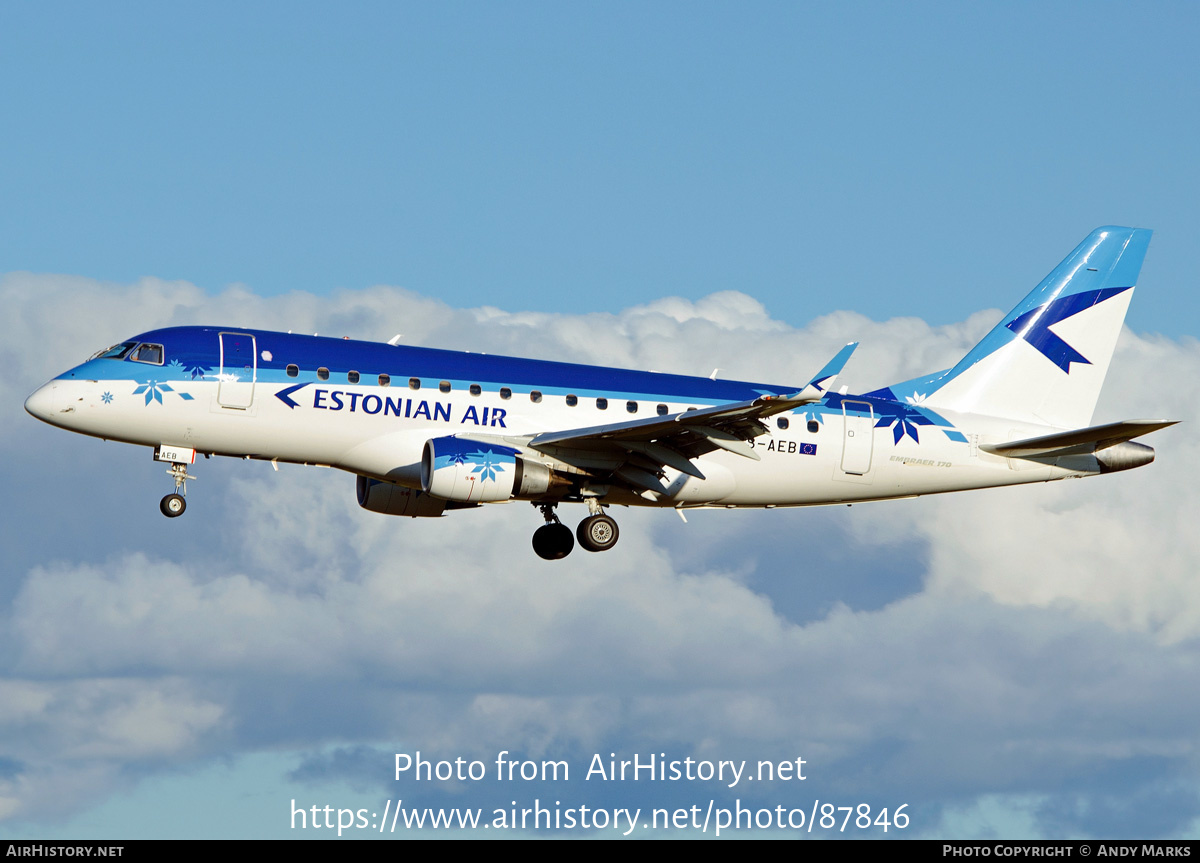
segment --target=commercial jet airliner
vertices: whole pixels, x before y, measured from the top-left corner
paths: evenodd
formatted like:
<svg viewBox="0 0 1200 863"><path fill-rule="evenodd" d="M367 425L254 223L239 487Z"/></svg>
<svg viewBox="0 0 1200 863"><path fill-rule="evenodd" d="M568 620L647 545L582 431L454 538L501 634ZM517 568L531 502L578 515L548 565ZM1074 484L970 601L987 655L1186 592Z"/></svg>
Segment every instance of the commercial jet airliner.
<svg viewBox="0 0 1200 863"><path fill-rule="evenodd" d="M155 459L169 464L176 490L162 498L160 509L168 518L183 515L189 469L199 453L334 467L356 474L358 503L374 513L425 518L487 503L529 501L546 521L533 535L534 551L546 560L566 557L576 542L595 553L615 546L619 528L605 508L634 505L687 508L765 508L861 502L1095 475L1151 463L1154 450L1131 439L1173 424L1166 420L1130 420L1091 426L1092 415L1151 236L1150 230L1105 226L1094 231L954 367L858 395L832 384L857 345L847 344L806 384L763 384L487 355L230 327L174 327L142 333L111 347L37 389L24 404L30 414L52 425L97 437L152 447ZM586 504L588 514L573 533L556 515L559 503Z"/></svg>

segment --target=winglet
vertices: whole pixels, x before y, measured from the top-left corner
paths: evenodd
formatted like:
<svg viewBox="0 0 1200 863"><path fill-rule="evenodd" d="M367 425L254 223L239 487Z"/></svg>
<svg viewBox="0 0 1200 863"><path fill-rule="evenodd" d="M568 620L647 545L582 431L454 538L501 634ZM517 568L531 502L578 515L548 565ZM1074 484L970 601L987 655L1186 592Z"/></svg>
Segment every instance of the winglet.
<svg viewBox="0 0 1200 863"><path fill-rule="evenodd" d="M858 342L853 342L846 345L797 393L784 397L787 402L794 402L798 404L804 404L817 401L824 397L857 347Z"/></svg>
<svg viewBox="0 0 1200 863"><path fill-rule="evenodd" d="M813 387L822 392L828 390L847 362L859 343L854 341L844 346L814 377L805 388Z"/></svg>
<svg viewBox="0 0 1200 863"><path fill-rule="evenodd" d="M846 345L799 391L784 395L767 395L755 400L755 406L762 409L760 415L766 416L790 410L803 405L819 401L824 397L858 345L857 341Z"/></svg>

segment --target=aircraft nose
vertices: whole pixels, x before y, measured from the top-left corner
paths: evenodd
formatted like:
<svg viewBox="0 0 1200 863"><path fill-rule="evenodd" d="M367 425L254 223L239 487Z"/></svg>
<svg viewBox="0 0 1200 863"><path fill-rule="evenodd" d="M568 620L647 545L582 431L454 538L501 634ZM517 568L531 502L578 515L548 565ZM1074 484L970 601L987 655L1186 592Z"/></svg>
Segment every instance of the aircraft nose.
<svg viewBox="0 0 1200 863"><path fill-rule="evenodd" d="M39 388L27 398L24 405L27 412L42 421L53 422L54 415L58 392L56 382L50 382Z"/></svg>

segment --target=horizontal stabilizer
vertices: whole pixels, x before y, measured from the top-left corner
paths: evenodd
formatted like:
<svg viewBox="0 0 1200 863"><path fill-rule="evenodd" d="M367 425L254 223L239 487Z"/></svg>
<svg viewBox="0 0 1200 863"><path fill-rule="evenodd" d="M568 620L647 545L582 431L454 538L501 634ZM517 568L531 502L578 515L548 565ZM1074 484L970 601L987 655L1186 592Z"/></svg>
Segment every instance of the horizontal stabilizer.
<svg viewBox="0 0 1200 863"><path fill-rule="evenodd" d="M1179 421L1155 420L1130 420L999 444L986 444L979 446L982 450L1000 456L1015 458L1032 458L1081 454L1096 452L1177 423Z"/></svg>

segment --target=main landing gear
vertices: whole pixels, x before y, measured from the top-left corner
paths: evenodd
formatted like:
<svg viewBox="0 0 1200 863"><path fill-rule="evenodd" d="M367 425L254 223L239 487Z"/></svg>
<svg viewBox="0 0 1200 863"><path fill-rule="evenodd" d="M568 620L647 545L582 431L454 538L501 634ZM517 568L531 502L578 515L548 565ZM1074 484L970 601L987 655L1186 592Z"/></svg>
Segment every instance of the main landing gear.
<svg viewBox="0 0 1200 863"><path fill-rule="evenodd" d="M555 560L566 557L573 549L575 540L570 529L561 523L554 511L555 504L538 504L546 523L535 532L532 541L535 552L544 559ZM595 498L587 498L590 515L581 521L575 533L580 545L588 551L597 552L609 550L615 545L619 537L619 530L615 520L604 514L600 504Z"/></svg>
<svg viewBox="0 0 1200 863"><path fill-rule="evenodd" d="M556 560L566 557L574 548L574 539L569 528L562 524L554 512L554 504L544 504L539 506L546 523L535 531L532 542L535 552L545 560Z"/></svg>
<svg viewBox="0 0 1200 863"><path fill-rule="evenodd" d="M186 480L196 478L188 473L187 464L181 463L173 463L167 473L174 478L176 492L163 497L160 503L160 509L164 516L174 518L183 514L186 508Z"/></svg>
<svg viewBox="0 0 1200 863"><path fill-rule="evenodd" d="M581 546L590 552L597 552L609 550L615 545L619 537L618 527L614 519L601 513L589 516L580 522L576 531L576 535Z"/></svg>

